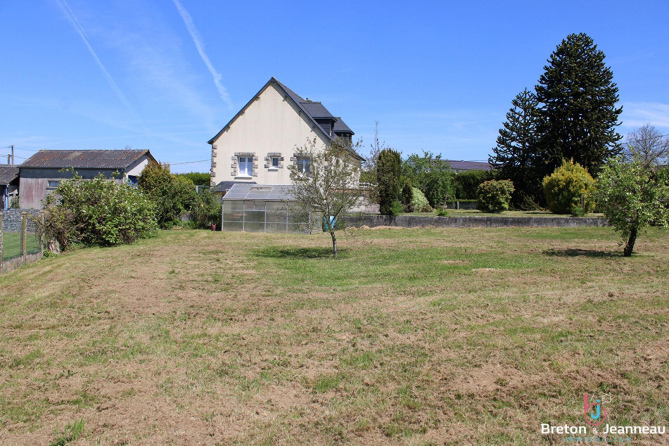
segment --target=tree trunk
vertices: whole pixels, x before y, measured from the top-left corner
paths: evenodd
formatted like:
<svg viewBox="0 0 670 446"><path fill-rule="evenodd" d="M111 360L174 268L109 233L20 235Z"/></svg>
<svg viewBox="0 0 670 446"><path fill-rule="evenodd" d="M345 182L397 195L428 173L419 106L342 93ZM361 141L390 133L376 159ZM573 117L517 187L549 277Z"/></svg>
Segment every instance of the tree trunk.
<svg viewBox="0 0 670 446"><path fill-rule="evenodd" d="M330 234L331 234L333 245L333 254L334 258L337 258L337 247L336 238L334 230L331 230Z"/></svg>
<svg viewBox="0 0 670 446"><path fill-rule="evenodd" d="M628 240L624 248L624 256L628 257L632 255L633 250L636 239L637 233L637 228L633 228L630 233L629 239Z"/></svg>

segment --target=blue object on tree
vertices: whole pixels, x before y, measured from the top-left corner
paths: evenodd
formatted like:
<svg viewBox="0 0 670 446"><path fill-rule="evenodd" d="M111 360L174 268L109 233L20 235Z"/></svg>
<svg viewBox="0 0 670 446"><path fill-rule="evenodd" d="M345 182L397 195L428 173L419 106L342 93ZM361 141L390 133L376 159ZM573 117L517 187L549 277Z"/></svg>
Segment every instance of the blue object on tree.
<svg viewBox="0 0 670 446"><path fill-rule="evenodd" d="M329 232L328 221L328 217L324 217L323 220L323 224L322 229L323 227L323 232ZM336 219L334 216L330 216L330 227L333 228L335 227L335 223Z"/></svg>

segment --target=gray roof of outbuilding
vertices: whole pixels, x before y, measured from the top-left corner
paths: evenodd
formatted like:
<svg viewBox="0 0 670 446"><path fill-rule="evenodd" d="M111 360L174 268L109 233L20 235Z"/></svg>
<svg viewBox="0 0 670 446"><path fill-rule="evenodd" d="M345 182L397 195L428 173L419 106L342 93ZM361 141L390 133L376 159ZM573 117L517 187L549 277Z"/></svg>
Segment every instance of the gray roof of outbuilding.
<svg viewBox="0 0 670 446"><path fill-rule="evenodd" d="M18 178L19 170L18 166L6 165L0 165L0 184L7 185Z"/></svg>
<svg viewBox="0 0 670 446"><path fill-rule="evenodd" d="M479 170L490 171L493 167L487 162L469 161L445 160L450 165L453 170Z"/></svg>
<svg viewBox="0 0 670 446"><path fill-rule="evenodd" d="M148 150L41 150L20 165L20 169L27 168L56 168L61 169L65 168L84 169L126 169L144 155L148 155L151 161L154 159Z"/></svg>

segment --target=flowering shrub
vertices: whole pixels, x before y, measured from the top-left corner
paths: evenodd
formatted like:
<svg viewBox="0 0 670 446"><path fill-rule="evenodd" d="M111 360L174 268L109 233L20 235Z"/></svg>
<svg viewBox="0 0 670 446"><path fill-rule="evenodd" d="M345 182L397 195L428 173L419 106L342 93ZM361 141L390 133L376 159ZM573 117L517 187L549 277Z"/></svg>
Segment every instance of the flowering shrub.
<svg viewBox="0 0 670 446"><path fill-rule="evenodd" d="M477 204L478 209L484 212L499 213L509 209L509 205L514 188L512 181L508 180L492 180L481 183L477 189L478 205Z"/></svg>

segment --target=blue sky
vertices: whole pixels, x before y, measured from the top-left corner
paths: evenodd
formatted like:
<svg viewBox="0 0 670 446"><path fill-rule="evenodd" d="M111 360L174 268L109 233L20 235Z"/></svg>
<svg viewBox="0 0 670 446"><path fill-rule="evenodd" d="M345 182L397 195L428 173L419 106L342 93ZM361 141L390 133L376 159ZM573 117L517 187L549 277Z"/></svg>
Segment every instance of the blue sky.
<svg viewBox="0 0 670 446"><path fill-rule="evenodd" d="M428 150L449 159L486 160L515 94L536 84L551 52L570 33L586 32L593 38L612 69L624 110L619 131L622 135L648 122L668 133L669 38L667 1L514 1L448 2L444 1L226 2L183 0L1 0L0 5L0 103L0 160L6 160L9 145L15 144L18 163L39 149L108 149L130 147L150 150L157 159L172 163L173 172L208 171L211 149L207 142L273 75L305 98L321 101L334 115L341 116L364 142L363 154L367 156L377 120L381 139L406 155Z"/></svg>

